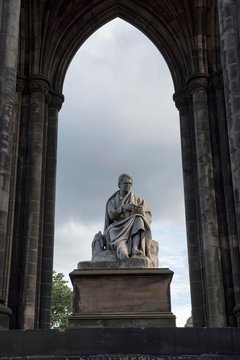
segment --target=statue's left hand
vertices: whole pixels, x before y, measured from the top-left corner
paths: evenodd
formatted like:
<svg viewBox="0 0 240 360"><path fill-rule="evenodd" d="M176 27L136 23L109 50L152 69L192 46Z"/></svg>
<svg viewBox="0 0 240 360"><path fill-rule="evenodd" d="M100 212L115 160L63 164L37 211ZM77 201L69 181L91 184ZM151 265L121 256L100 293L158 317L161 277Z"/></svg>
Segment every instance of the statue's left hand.
<svg viewBox="0 0 240 360"><path fill-rule="evenodd" d="M143 207L144 206L140 205L136 208L136 213L142 215L144 215L144 212Z"/></svg>

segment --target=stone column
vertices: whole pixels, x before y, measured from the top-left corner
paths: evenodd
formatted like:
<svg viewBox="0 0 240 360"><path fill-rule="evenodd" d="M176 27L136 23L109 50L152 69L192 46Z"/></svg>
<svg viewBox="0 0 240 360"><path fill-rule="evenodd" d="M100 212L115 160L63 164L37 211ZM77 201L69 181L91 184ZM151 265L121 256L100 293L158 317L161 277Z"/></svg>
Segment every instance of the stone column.
<svg viewBox="0 0 240 360"><path fill-rule="evenodd" d="M16 189L17 175L17 169L19 145L19 135L20 125L21 107L22 93L24 89L25 85L25 81L23 77L18 77L16 87L16 104L15 115L13 118L13 141L12 150L11 173L10 190L8 212L7 237L6 246L5 256L6 256L5 262L4 281L4 285L6 302L8 303L8 299L10 283L11 261L12 256L13 238L13 229L15 206Z"/></svg>
<svg viewBox="0 0 240 360"><path fill-rule="evenodd" d="M231 178L228 140L226 125L226 119L223 94L222 80L222 76L221 72L213 73L209 81L208 94L209 116L213 167L215 188L219 238L220 242L221 258L223 278L226 309L227 326L236 326L236 322L233 315L233 309L235 305L232 267L231 256L231 243L237 233L236 230L236 223L234 227L233 217L229 222L232 213L235 214L231 182Z"/></svg>
<svg viewBox="0 0 240 360"><path fill-rule="evenodd" d="M53 258L54 236L55 210L56 175L57 155L57 144L58 122L58 113L60 110L64 99L63 95L52 90L49 95L48 110L48 120L47 143L46 162L45 185L45 200L43 234L42 257L41 291L40 304L39 328L50 328L51 312L51 296L53 268Z"/></svg>
<svg viewBox="0 0 240 360"><path fill-rule="evenodd" d="M204 74L195 74L197 75L189 80L189 88L192 94L193 102L194 125L196 148L198 183L198 193L200 228L202 240L205 276L205 284L207 311L207 326L214 327L222 327L226 326L225 302L221 262L221 256L219 240L217 215L214 182L212 156L210 132L209 126L208 105L207 89L208 83L208 77Z"/></svg>
<svg viewBox="0 0 240 360"><path fill-rule="evenodd" d="M191 116L191 101L190 96L187 91L186 93L178 94L174 95L174 100L179 111L180 119L181 142L183 175L186 220L188 250L189 270L191 289L192 310L193 326L196 327L201 327L205 325L204 304L204 297L202 284L203 282L203 271L201 241L198 226L198 204L197 200L196 173L196 162L195 145L193 124Z"/></svg>
<svg viewBox="0 0 240 360"><path fill-rule="evenodd" d="M236 216L235 212L233 188L231 172L230 156L229 147L227 126L226 111L224 97L224 92L223 77L221 72L216 79L216 83L215 85L216 89L217 117L219 133L219 142L221 154L224 189L225 206L226 212L225 214L228 228L228 244L230 252L231 263L229 272L225 275L230 278L233 287L228 290L232 292L232 296L235 304L240 304L240 262L238 237ZM228 310L232 318L234 311L233 306ZM238 327L240 324L240 318L238 318Z"/></svg>
<svg viewBox="0 0 240 360"><path fill-rule="evenodd" d="M7 226L9 198L11 171L11 163L13 128L13 122L15 102L16 74L18 47L19 28L20 8L20 0L2 0L0 3L0 86L0 199L1 197L0 206L0 329L3 313L3 329L6 325L6 309L2 309L2 304L6 302L6 289L4 289L4 281L3 276L5 265L5 257L7 230Z"/></svg>
<svg viewBox="0 0 240 360"><path fill-rule="evenodd" d="M14 211L15 209L14 218L13 235L12 250L11 248L13 262L11 262L11 273L8 303L13 312L13 316L10 323L11 328L18 329L18 319L19 303L22 285L23 277L21 273L23 261L22 260L23 254L25 257L25 250L23 244L25 217L25 206L27 195L26 191L27 167L28 141L29 117L29 103L28 84L26 79L24 90L21 95L21 103L19 111L20 113L20 122L19 141L18 150L17 169L16 190Z"/></svg>
<svg viewBox="0 0 240 360"><path fill-rule="evenodd" d="M240 24L238 21L239 8L240 6L236 0L219 0L218 3L220 34L221 50L223 69L225 99L227 118L227 122L229 141L231 164L234 193L235 211L236 211L238 231L238 241L240 247L240 198L239 194L240 190L240 125L239 127L240 119L240 40L239 36L240 28Z"/></svg>
<svg viewBox="0 0 240 360"><path fill-rule="evenodd" d="M230 157L232 176L233 193L234 197L235 211L237 230L238 244L234 241L232 244L232 249L235 248L232 254L232 257L239 258L240 241L240 195L239 197L240 189L240 125L239 127L240 119L240 46L240 5L238 1L234 0L218 0L219 25L220 33L221 53L223 68L224 87L227 121L227 125L229 141ZM237 296L237 304L234 311L238 321L238 325L240 325L240 309L239 296ZM233 275L236 279L235 274L238 272L237 266L233 265Z"/></svg>
<svg viewBox="0 0 240 360"><path fill-rule="evenodd" d="M45 121L45 98L49 88L49 83L44 77L38 76L34 76L30 78L30 98L29 117L28 146L27 175L25 214L24 243L24 254L22 267L23 271L23 283L21 297L21 306L19 322L19 327L26 329L33 329L35 321L36 299L38 269L38 253L41 219L40 220L41 208L42 178L44 143Z"/></svg>

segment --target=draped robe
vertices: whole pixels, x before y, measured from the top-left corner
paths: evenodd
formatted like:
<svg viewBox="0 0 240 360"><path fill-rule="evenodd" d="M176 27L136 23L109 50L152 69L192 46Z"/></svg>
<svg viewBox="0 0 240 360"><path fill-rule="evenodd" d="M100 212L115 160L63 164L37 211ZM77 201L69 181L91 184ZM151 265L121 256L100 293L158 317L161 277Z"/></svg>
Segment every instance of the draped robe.
<svg viewBox="0 0 240 360"><path fill-rule="evenodd" d="M151 231L150 227L151 221L151 213L149 209L141 198L137 197L134 193L130 192L125 196L121 197L120 192L118 191L112 195L107 202L106 209L104 235L106 243L107 249L115 250L117 258L121 260L125 254L131 257L133 244L132 237L139 232L141 235L139 250L143 251L143 255L150 257ZM133 211L128 211L120 212L115 218L112 214L117 212L121 206L127 204L132 204L137 206L141 205L143 208L143 215Z"/></svg>

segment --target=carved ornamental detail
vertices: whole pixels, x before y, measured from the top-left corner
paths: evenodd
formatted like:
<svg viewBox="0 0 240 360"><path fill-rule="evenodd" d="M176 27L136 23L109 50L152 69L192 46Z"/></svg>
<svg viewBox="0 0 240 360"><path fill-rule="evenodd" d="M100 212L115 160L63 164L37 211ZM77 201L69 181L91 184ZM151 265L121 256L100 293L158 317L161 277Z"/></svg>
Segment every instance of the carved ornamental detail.
<svg viewBox="0 0 240 360"><path fill-rule="evenodd" d="M48 105L52 107L57 108L57 109L59 112L61 108L64 101L64 95L62 93L52 90L51 90L48 95Z"/></svg>
<svg viewBox="0 0 240 360"><path fill-rule="evenodd" d="M178 110L182 112L182 111L190 109L189 108L189 104L191 100L191 95L190 97L189 91L185 91L181 93L176 93L173 95L173 99Z"/></svg>
<svg viewBox="0 0 240 360"><path fill-rule="evenodd" d="M49 83L48 79L41 76L32 76L34 77L30 77L29 88L31 92L40 92L44 94L44 95L48 95L47 94L49 90Z"/></svg>
<svg viewBox="0 0 240 360"><path fill-rule="evenodd" d="M191 93L192 93L199 90L207 90L209 82L209 78L208 74L200 74L202 73L194 75L192 78L191 77L188 81L188 88Z"/></svg>
<svg viewBox="0 0 240 360"><path fill-rule="evenodd" d="M21 93L25 90L26 86L26 78L23 76L19 76L17 77L16 86L16 90L17 92L21 92Z"/></svg>

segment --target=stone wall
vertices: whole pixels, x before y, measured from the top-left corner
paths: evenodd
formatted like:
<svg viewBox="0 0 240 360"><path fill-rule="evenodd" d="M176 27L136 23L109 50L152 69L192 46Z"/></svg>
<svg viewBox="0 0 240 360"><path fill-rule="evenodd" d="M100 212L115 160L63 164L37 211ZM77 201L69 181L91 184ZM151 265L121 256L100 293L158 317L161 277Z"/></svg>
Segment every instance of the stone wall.
<svg viewBox="0 0 240 360"><path fill-rule="evenodd" d="M1 332L0 343L0 360L24 360L28 359L41 360L45 359L62 360L155 360L225 360L240 359L240 329L218 329L162 328L136 329L132 328L126 329L99 329L94 328L90 329L69 329L65 331L51 330L35 330L21 331L17 330Z"/></svg>
<svg viewBox="0 0 240 360"><path fill-rule="evenodd" d="M150 355L128 354L114 354L110 355L107 354L103 355L98 355L80 356L82 355L76 356L51 356L51 360L239 360L239 355L217 355L213 354L195 355L182 355L164 356L153 355L155 356ZM11 357L11 360L49 360L49 356L39 356L35 357L29 356L24 357ZM2 360L10 360L7 356L3 358L0 358Z"/></svg>

